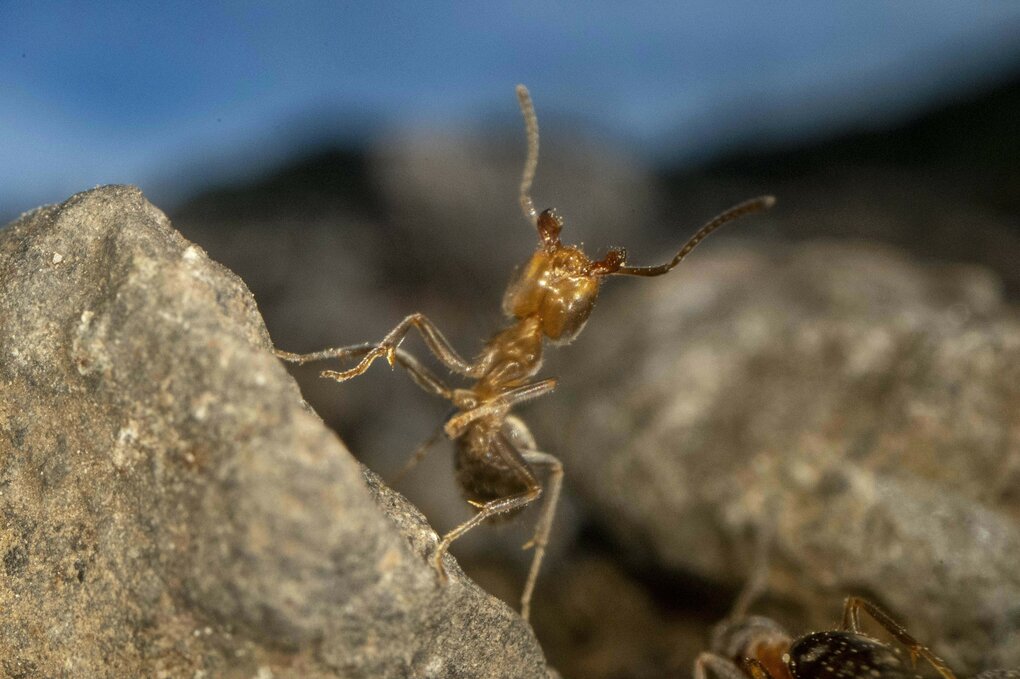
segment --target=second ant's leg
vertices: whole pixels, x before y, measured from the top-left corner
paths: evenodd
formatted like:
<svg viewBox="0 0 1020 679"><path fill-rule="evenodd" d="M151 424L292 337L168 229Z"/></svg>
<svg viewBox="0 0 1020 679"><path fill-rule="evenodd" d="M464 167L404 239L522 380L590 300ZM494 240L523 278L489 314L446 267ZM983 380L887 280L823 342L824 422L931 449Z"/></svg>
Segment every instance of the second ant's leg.
<svg viewBox="0 0 1020 679"><path fill-rule="evenodd" d="M529 620L530 602L545 553L552 527L562 485L564 471L562 463L555 457L549 454L532 450L522 450L521 454L525 461L534 467L546 467L549 471L549 478L547 484L547 496L532 539L524 545L524 549L534 548L535 550L521 599L521 615L525 620Z"/></svg>
<svg viewBox="0 0 1020 679"><path fill-rule="evenodd" d="M447 420L445 427L446 433L449 438L454 439L461 435L471 423L483 417L505 411L522 402L536 398L551 392L556 386L557 380L550 378L536 383L528 384L506 391L493 398L486 401L476 407L466 410Z"/></svg>
<svg viewBox="0 0 1020 679"><path fill-rule="evenodd" d="M694 679L708 679L712 676L716 679L747 679L747 676L739 666L729 659L711 652L701 652L695 660L693 675Z"/></svg>
<svg viewBox="0 0 1020 679"><path fill-rule="evenodd" d="M867 613L888 632L907 648L914 663L919 656L928 661L944 679L956 679L955 675L945 663L929 649L914 638L899 624L886 613L871 602L856 596L846 597L844 604L843 629L849 631L857 633L861 632L859 611L863 610Z"/></svg>
<svg viewBox="0 0 1020 679"><path fill-rule="evenodd" d="M754 658L745 658L743 661L743 665L746 673L750 675L754 679L774 679L772 675L762 662Z"/></svg>

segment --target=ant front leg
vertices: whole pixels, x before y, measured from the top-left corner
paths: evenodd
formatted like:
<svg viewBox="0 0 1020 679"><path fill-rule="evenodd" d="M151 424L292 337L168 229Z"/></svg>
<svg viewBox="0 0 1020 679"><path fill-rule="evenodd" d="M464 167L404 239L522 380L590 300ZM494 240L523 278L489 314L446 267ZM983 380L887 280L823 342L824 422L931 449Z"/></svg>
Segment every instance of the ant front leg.
<svg viewBox="0 0 1020 679"><path fill-rule="evenodd" d="M300 364L328 358L351 358L361 355L361 359L355 367L342 371L325 370L321 375L342 382L362 374L378 358L385 356L390 365L395 364L398 347L412 327L418 330L429 350L445 365L454 372L470 377L476 377L479 369L461 357L433 323L422 314L416 313L407 317L384 337L378 344L364 344L327 349L309 354L295 354L277 350L276 355L281 359Z"/></svg>
<svg viewBox="0 0 1020 679"><path fill-rule="evenodd" d="M414 382L422 389L427 392L449 400L453 400L453 390L423 365L411 354L397 347L394 352L394 361L408 372ZM333 348L307 354L296 354L279 350L273 350L277 357L283 360L301 365L308 362L330 358L351 359L367 355L378 348L375 344L367 343L345 347ZM324 371L323 376L331 376L326 374L334 371Z"/></svg>
<svg viewBox="0 0 1020 679"><path fill-rule="evenodd" d="M880 625L908 649L912 662L916 663L918 657L924 658L945 679L956 679L955 675L945 663L929 649L918 641L886 613L876 605L860 597L850 595L844 603L843 630L861 634L860 619L860 610L866 612Z"/></svg>

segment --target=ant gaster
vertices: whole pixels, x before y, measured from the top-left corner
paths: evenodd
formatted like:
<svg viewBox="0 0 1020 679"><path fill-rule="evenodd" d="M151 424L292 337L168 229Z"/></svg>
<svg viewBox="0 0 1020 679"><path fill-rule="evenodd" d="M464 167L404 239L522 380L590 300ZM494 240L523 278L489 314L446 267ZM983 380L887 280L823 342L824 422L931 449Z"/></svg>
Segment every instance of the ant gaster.
<svg viewBox="0 0 1020 679"><path fill-rule="evenodd" d="M521 600L521 616L528 618L532 593L548 541L563 477L563 466L555 456L539 450L525 423L509 413L514 406L553 391L555 379L531 380L541 368L543 341L558 345L570 343L583 328L595 304L602 278L612 275L659 276L671 270L712 231L733 219L769 208L775 200L767 195L736 205L705 224L667 264L647 267L627 267L623 248L610 249L603 259L592 261L577 247L560 243L563 221L552 209L537 213L530 194L538 158L539 138L537 120L528 90L519 84L517 93L526 128L528 151L520 186L519 202L525 217L538 230L539 247L508 287L503 298L503 311L511 321L486 342L481 352L473 361L464 360L429 319L417 312L404 319L380 342L328 349L308 354L275 352L282 359L299 364L329 358L361 360L353 367L343 371L325 370L320 375L342 382L364 373L375 360L382 357L403 367L422 389L451 401L456 410L441 429L456 444L455 475L467 501L476 511L474 516L444 535L433 556L434 567L445 582L443 557L452 543L479 524L516 513L544 495L537 471L544 470L548 475L545 503L532 539L524 546L535 550ZM399 346L411 328L417 329L431 353L450 370L475 382L469 388L452 388ZM419 460L428 446L440 436L438 432L411 459Z"/></svg>
<svg viewBox="0 0 1020 679"><path fill-rule="evenodd" d="M713 635L712 652L702 653L695 662L694 679L705 679L710 675L719 679L912 679L918 676L914 670L917 660L922 659L931 665L943 679L957 679L946 663L918 641L878 606L860 597L852 596L845 599L842 624L838 630L815 632L795 639L776 623L762 616L735 615L720 624ZM900 653L891 646L864 633L860 623L861 610L866 613L907 649L910 659L909 665ZM1020 679L1020 669L1014 670L991 670L976 675L973 679Z"/></svg>

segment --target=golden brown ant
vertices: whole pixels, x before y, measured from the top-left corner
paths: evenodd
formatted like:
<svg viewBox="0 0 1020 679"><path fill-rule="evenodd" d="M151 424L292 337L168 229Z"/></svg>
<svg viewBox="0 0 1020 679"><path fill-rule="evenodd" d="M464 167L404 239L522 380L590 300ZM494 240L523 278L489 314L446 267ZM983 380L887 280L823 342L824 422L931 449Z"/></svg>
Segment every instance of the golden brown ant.
<svg viewBox="0 0 1020 679"><path fill-rule="evenodd" d="M694 679L706 679L709 674L719 679L905 679L917 677L913 667L918 659L926 660L943 679L957 679L955 675L943 661L876 605L860 597L851 596L845 599L842 624L838 630L815 632L795 639L775 622L760 616L732 616L717 627L712 639L712 651L701 654L695 662ZM907 649L911 661L909 666L893 647L864 633L860 624L860 611L866 613ZM973 679L1020 679L1020 669L987 671L976 675Z"/></svg>
<svg viewBox="0 0 1020 679"><path fill-rule="evenodd" d="M464 360L429 319L417 312L404 319L380 342L333 348L307 354L275 351L281 359L299 364L328 358L361 360L354 367L341 371L325 370L320 375L342 382L364 373L380 356L403 367L421 388L451 401L457 410L443 425L442 432L456 444L455 475L466 499L477 513L442 537L434 556L434 565L442 581L446 579L442 559L452 542L483 522L512 515L539 499L544 491L535 471L542 468L548 472L547 498L532 539L524 546L535 550L521 600L521 614L528 619L530 600L549 537L563 476L563 466L555 456L539 451L525 423L509 413L514 406L553 391L556 380L531 381L541 366L544 339L558 346L571 342L583 328L595 304L602 278L609 275L656 276L669 272L711 232L731 220L769 208L775 200L767 195L736 205L703 225L667 264L645 267L627 267L624 248L613 248L601 259L593 262L578 247L561 244L562 221L551 209L538 213L529 194L537 166L539 139L537 120L528 90L519 84L517 93L526 128L528 151L520 185L519 202L526 219L538 229L539 247L508 287L503 298L503 311L512 321L494 334L473 361ZM469 388L451 388L427 369L414 357L399 347L411 327L417 329L431 353L450 370L475 381ZM439 437L438 433L413 456L412 462L420 458L428 446Z"/></svg>

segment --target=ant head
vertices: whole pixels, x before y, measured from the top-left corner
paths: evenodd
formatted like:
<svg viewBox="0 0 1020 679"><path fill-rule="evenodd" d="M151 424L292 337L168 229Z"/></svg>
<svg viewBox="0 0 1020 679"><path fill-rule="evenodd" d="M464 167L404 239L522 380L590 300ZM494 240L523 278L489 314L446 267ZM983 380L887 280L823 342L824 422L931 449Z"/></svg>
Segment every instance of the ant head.
<svg viewBox="0 0 1020 679"><path fill-rule="evenodd" d="M711 647L726 657L735 658L744 658L757 664L759 671L749 675L757 679L791 677L781 657L789 651L793 639L782 626L768 618L755 615L745 615L725 620L713 630Z"/></svg>
<svg viewBox="0 0 1020 679"><path fill-rule="evenodd" d="M503 299L504 313L517 319L536 315L540 320L542 333L551 341L562 344L572 341L584 326L593 308L598 295L601 277L619 272L625 261L626 253L622 248L611 249L602 260L592 261L579 247L562 244L559 237L564 222L551 210L545 210L535 219L540 239L539 247L508 288Z"/></svg>
<svg viewBox="0 0 1020 679"><path fill-rule="evenodd" d="M610 250L602 260L592 261L578 247L561 245L560 236L563 226L563 220L550 208L538 214L530 195L538 160L539 138L537 118L529 92L523 85L517 85L517 94L525 125L528 149L520 186L519 201L524 217L538 229L540 247L506 290L502 307L507 315L518 318L536 315L540 319L543 334L553 342L568 343L574 339L586 323L596 300L601 276L618 275L650 277L665 274L673 268L710 233L723 224L744 215L766 209L773 204L774 198L766 196L739 204L704 225L681 249L671 261L659 266L641 267L626 266L626 251L620 248Z"/></svg>

